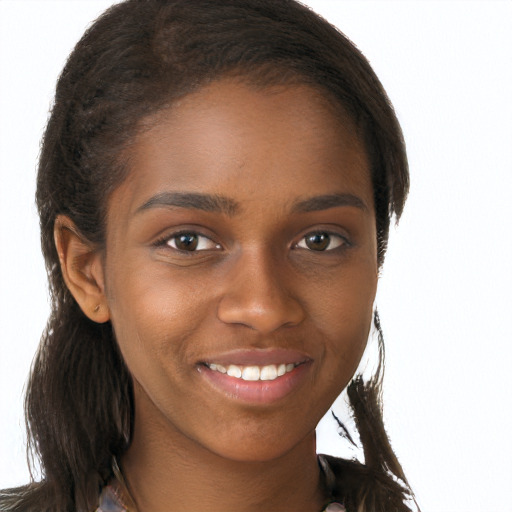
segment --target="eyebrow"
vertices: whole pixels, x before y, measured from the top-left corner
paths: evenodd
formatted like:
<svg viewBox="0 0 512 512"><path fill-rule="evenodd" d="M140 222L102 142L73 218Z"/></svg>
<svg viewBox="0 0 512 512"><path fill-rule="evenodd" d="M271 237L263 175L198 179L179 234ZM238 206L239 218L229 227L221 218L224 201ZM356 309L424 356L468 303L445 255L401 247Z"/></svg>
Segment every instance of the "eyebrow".
<svg viewBox="0 0 512 512"><path fill-rule="evenodd" d="M152 197L137 209L137 213L143 211L155 208L166 207L178 207L190 209L196 209L208 212L221 213L231 216L235 214L239 208L239 204L235 201L229 198L219 195L214 195L198 193L184 192L162 192Z"/></svg>
<svg viewBox="0 0 512 512"><path fill-rule="evenodd" d="M185 192L162 192L152 197L137 209L137 213L155 208L168 207L178 207L190 209L196 209L208 212L221 213L232 216L240 210L240 204L233 200L224 196L199 193ZM338 193L312 197L295 203L292 208L292 213L304 213L324 210L336 207L345 206L352 206L367 212L368 208L362 199L352 194L344 193Z"/></svg>
<svg viewBox="0 0 512 512"><path fill-rule="evenodd" d="M336 207L345 206L352 206L360 209L364 211L368 211L368 207L362 199L352 194L344 193L337 193L335 194L331 194L312 197L295 203L293 207L292 211L296 213L302 213L325 210Z"/></svg>

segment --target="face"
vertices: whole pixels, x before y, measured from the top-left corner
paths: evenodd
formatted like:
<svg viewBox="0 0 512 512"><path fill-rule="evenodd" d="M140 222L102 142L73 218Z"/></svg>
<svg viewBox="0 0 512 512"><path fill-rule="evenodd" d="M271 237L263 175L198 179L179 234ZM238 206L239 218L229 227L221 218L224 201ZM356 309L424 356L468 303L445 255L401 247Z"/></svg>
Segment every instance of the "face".
<svg viewBox="0 0 512 512"><path fill-rule="evenodd" d="M117 340L134 381L137 424L176 444L182 440L232 460L267 460L278 457L313 435L315 426L352 377L367 342L377 281L376 236L372 189L366 155L349 121L341 122L325 99L306 85L257 89L225 79L191 94L160 115L152 127L142 132L129 150L130 175L109 199L104 270L107 301Z"/></svg>

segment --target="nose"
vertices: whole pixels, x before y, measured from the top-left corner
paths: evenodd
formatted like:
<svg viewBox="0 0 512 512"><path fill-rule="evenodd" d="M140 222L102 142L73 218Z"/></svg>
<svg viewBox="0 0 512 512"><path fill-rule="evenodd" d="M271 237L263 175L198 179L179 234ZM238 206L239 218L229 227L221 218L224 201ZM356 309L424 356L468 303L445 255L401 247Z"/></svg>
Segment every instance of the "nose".
<svg viewBox="0 0 512 512"><path fill-rule="evenodd" d="M293 296L292 292L287 284L286 272L269 257L265 258L259 253L240 257L233 265L226 277L224 292L221 297L218 307L217 316L223 323L243 325L264 334L272 333L282 327L288 327L300 324L305 317L305 311L299 299Z"/></svg>

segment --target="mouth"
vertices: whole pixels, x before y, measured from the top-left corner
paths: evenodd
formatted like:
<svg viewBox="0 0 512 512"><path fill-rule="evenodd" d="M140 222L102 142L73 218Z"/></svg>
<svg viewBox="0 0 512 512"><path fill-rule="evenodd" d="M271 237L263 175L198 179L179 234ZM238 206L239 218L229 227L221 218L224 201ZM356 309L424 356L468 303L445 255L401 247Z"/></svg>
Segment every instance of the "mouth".
<svg viewBox="0 0 512 512"><path fill-rule="evenodd" d="M242 350L215 356L207 361L200 362L196 367L208 386L232 399L250 404L268 404L280 400L300 387L312 365L312 359L302 353L285 350L256 350L248 351Z"/></svg>
<svg viewBox="0 0 512 512"><path fill-rule="evenodd" d="M226 367L223 365L215 363L204 363L206 367L213 371L215 371L228 376L246 381L273 381L279 377L291 372L302 363L289 363L273 364L262 366L243 366L232 364Z"/></svg>

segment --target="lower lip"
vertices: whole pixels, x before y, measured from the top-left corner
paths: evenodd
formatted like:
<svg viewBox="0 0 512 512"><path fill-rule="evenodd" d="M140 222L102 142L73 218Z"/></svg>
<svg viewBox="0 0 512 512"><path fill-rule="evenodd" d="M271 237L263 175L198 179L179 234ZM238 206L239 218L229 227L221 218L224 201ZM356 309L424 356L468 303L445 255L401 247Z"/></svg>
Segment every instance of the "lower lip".
<svg viewBox="0 0 512 512"><path fill-rule="evenodd" d="M282 376L270 381L247 381L212 370L205 366L200 366L199 371L206 381L216 389L222 392L229 397L235 399L248 403L257 404L269 404L279 400L297 389L304 380L307 373L311 366L311 362L307 362L301 364Z"/></svg>

